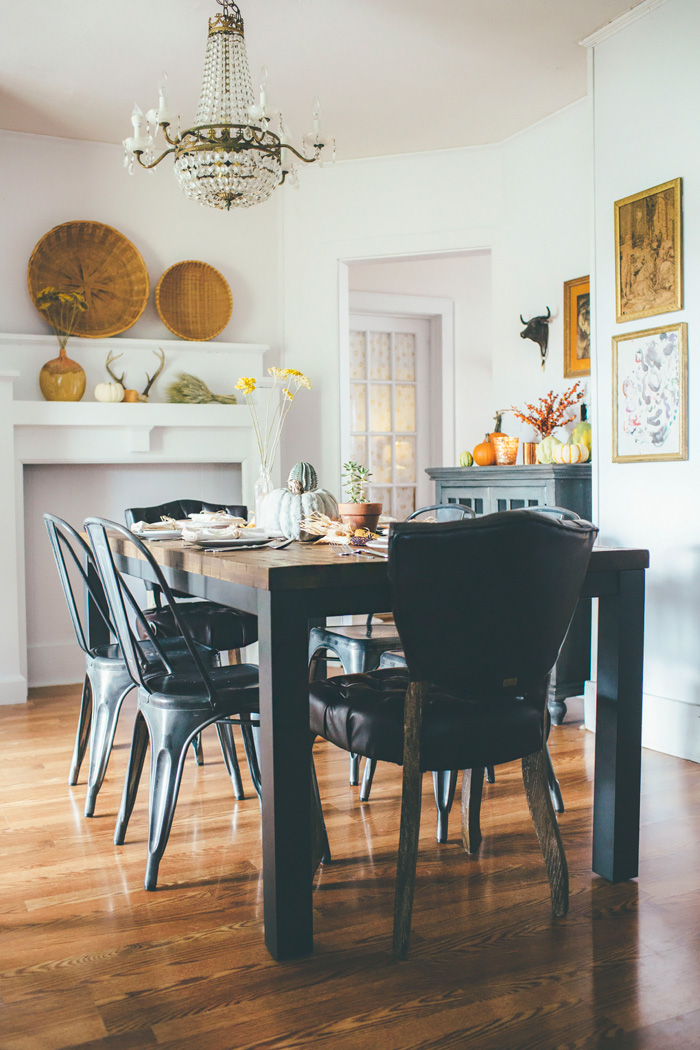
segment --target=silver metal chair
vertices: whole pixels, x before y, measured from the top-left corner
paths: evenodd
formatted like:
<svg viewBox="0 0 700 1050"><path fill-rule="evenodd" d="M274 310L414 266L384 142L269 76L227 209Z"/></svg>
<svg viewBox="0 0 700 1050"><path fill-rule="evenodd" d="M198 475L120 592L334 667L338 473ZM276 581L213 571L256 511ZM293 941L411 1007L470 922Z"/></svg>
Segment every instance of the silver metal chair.
<svg viewBox="0 0 700 1050"><path fill-rule="evenodd" d="M85 526L129 675L138 689L138 707L123 795L114 837L115 845L123 844L134 803L149 741L151 749L148 850L144 887L149 891L156 888L159 865L165 850L173 820L186 752L195 736L210 724L221 725L228 734L233 724L241 724L252 748L252 728L258 724L258 666L242 664L213 668L202 658L201 647L195 641L163 575L147 546L122 525L99 518L87 518ZM146 664L128 613L133 604L126 580L116 567L109 540L115 535L130 540L148 564L186 647L188 658L176 664L160 652L160 667L156 672Z"/></svg>
<svg viewBox="0 0 700 1050"><path fill-rule="evenodd" d="M119 645L113 644L90 646L83 610L83 603L76 599L74 583L85 588L91 599L92 607L112 635L116 636L107 601L90 549L76 530L63 520L47 512L44 518L77 643L85 655L85 670L79 718L68 783L75 786L89 742L90 749L85 807L85 817L94 816L96 800L106 774L121 706L125 698L134 686ZM149 635L146 639L138 641L139 651L147 671L159 670L164 659L175 664L189 658L189 652L183 638L158 639ZM236 790L241 778L235 755L224 736L221 742L225 761ZM200 645L199 650L202 659L211 665L217 660L217 653ZM145 624L142 611L134 600L131 613L139 623Z"/></svg>

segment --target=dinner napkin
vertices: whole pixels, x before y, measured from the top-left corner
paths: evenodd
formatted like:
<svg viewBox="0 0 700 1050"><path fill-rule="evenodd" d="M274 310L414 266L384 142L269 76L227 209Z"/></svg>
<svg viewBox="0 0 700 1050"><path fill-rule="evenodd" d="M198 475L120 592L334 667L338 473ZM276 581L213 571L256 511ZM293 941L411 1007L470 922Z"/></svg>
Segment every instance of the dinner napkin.
<svg viewBox="0 0 700 1050"><path fill-rule="evenodd" d="M160 522L150 523L142 521L138 521L131 525L131 531L137 534L144 532L161 531L165 534L174 531L179 532L179 528L175 523L165 522Z"/></svg>
<svg viewBox="0 0 700 1050"><path fill-rule="evenodd" d="M218 540L247 539L253 541L267 538L266 530L244 527L235 524L225 528L213 528L203 525L199 526L194 524L182 528L182 538L189 542L196 542L200 540Z"/></svg>
<svg viewBox="0 0 700 1050"><path fill-rule="evenodd" d="M222 510L215 512L201 512L193 513L188 516L192 523L198 525L212 524L211 525L223 524L230 526L243 527L246 523L246 518L233 516Z"/></svg>

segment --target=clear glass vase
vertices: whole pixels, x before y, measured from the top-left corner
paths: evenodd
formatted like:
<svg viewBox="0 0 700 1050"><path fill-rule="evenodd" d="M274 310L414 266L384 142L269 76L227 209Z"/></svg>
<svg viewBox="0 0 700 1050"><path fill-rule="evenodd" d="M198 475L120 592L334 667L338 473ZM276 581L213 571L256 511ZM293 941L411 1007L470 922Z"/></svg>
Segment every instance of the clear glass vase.
<svg viewBox="0 0 700 1050"><path fill-rule="evenodd" d="M256 480L254 488L255 498L255 524L257 528L265 527L265 523L263 519L263 504L265 497L272 491L273 486L270 469L261 463L259 476Z"/></svg>

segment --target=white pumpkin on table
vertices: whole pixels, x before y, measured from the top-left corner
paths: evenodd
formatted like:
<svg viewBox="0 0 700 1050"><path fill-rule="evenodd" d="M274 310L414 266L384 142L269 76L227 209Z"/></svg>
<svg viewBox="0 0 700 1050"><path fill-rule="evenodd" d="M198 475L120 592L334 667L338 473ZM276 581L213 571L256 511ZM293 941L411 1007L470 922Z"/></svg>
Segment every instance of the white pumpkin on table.
<svg viewBox="0 0 700 1050"><path fill-rule="evenodd" d="M326 490L318 487L317 473L311 464L302 462L296 464L290 472L286 488L273 489L265 498L261 507L261 521L255 524L269 531L280 532L288 539L301 540L318 538L302 530L301 521L316 511L332 518L338 518L338 505L334 496Z"/></svg>

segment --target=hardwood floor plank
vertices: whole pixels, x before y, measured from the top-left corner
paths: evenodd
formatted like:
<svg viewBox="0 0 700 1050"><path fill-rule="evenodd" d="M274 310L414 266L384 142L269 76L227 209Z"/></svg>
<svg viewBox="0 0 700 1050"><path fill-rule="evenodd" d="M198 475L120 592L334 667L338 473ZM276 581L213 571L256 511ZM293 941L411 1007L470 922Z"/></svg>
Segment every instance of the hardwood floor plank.
<svg viewBox="0 0 700 1050"><path fill-rule="evenodd" d="M368 805L347 782L347 756L324 744L315 746L317 769L334 860L314 880L315 952L310 958L279 964L263 947L260 818L245 764L241 767L248 799L235 803L213 729L204 736L205 766L188 761L157 893L143 891L147 798L143 784L124 847L112 845L134 704L127 699L95 819L82 817L86 779L71 789L66 785L80 691L66 688L38 691L22 709L0 707L0 848L4 865L0 896L0 1047L4 1050L182 1050L327 1050L570 1050L609 1047L613 1050L697 1050L700 1018L696 1005L700 970L700 935L696 918L700 879L700 767L651 752L644 752L640 880L611 886L590 871L593 738L572 721L552 731L551 750L567 807L559 822L569 862L572 907L566 919L552 921L545 868L528 815L518 763L498 768L495 785L484 785L481 850L473 857L462 853L458 811L452 813L449 842L437 845L431 779L425 778L411 950L407 961L398 965L391 956L391 933L401 778L400 769L379 766Z"/></svg>

